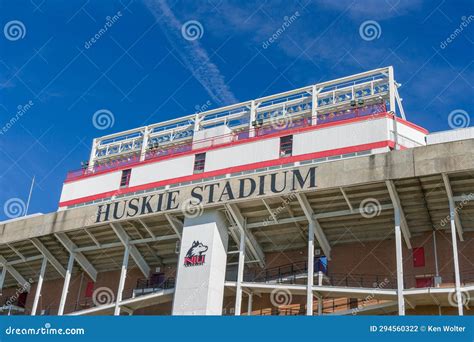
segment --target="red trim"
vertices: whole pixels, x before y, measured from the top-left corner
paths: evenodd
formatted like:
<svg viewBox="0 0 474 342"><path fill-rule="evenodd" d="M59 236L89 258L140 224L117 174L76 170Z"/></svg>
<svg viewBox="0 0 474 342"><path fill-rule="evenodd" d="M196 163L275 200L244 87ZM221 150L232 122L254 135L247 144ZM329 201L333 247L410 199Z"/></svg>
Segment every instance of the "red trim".
<svg viewBox="0 0 474 342"><path fill-rule="evenodd" d="M172 184L189 181L231 173L245 171L251 169L255 169L300 161L350 153L386 147L394 148L395 144L393 141L387 140L378 142L336 149L317 152L260 162L232 167L185 176L155 182L141 185L102 193L62 202L59 203L59 207L62 207L114 196L115 195L123 194L152 188Z"/></svg>
<svg viewBox="0 0 474 342"><path fill-rule="evenodd" d="M257 140L261 140L273 138L313 130L323 129L325 128L357 122L382 118L392 118L394 114L384 112L382 113L338 121L319 124L312 126L301 127L289 130L281 130L283 131L261 136L253 137L238 141L220 144L221 145L207 147L170 155L147 160L129 164L115 168L96 172L91 174L87 174L70 180L65 180L64 183L68 183L77 181L86 178L122 170L151 163L158 162L169 159L188 155L192 155L200 153L204 153L211 150L253 142Z"/></svg>
<svg viewBox="0 0 474 342"><path fill-rule="evenodd" d="M398 117L396 117L396 121L406 125L425 134L429 134L429 131L424 128L417 125L413 123Z"/></svg>

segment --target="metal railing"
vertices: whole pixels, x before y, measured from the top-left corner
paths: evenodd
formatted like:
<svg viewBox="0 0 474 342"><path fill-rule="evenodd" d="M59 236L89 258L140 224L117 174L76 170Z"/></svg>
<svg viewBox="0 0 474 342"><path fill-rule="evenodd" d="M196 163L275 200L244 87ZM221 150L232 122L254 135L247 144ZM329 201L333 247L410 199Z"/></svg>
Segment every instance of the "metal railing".
<svg viewBox="0 0 474 342"><path fill-rule="evenodd" d="M105 158L102 162L100 156L91 168L87 163L80 169L69 171L66 176L66 181L74 180L86 175L94 174L127 166L131 167L145 161L163 158L171 155L178 156L193 150L197 151L204 146L209 147L213 147L239 141L244 141L253 138L263 137L269 135L295 129L307 127L312 125L310 116L306 116L280 122L268 123L263 124L252 129L247 128L234 132L204 139L187 141L178 144L159 146L155 147L152 145L142 153L140 149L129 153L124 153L120 156L112 158ZM317 116L317 125L347 120L353 118L369 116L379 114L386 112L386 105L383 103L348 109L330 113L322 114Z"/></svg>

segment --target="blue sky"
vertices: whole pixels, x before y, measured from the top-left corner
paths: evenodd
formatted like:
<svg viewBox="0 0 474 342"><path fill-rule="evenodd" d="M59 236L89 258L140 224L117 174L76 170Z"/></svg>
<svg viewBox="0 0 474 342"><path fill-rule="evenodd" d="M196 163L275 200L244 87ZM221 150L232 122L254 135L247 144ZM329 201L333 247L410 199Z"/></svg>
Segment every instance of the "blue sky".
<svg viewBox="0 0 474 342"><path fill-rule="evenodd" d="M448 116L453 110L464 110L469 116L474 114L474 16L474 1L373 0L359 1L302 0L296 1L129 1L0 0L0 119L0 220L7 218L3 206L14 198L26 202L32 177L37 176L29 213L56 211L65 172L80 167L80 162L89 158L91 141L95 137L196 112L197 107L209 104L213 108L384 66L393 65L408 119L432 131L449 129ZM101 131L92 124L93 113L104 108L114 114L113 127ZM197 40L186 40L182 33L182 24L196 20L202 28ZM373 40L363 40L358 29L368 20L375 21L380 28ZM265 43L290 17L292 22L272 44ZM111 23L105 32L98 33L107 23ZM446 39L453 34L455 39L446 44ZM462 32L454 33L465 22ZM100 38L90 42L97 33Z"/></svg>

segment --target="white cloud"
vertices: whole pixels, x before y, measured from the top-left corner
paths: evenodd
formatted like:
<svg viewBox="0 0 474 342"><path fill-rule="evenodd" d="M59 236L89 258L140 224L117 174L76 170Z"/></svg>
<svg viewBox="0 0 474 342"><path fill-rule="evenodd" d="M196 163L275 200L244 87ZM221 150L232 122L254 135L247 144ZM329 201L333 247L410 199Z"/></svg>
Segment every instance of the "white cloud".
<svg viewBox="0 0 474 342"><path fill-rule="evenodd" d="M165 0L150 0L146 2L147 6L153 14L162 28L170 43L174 48L181 61L191 72L196 79L205 89L214 102L225 105L238 102L234 95L225 82L225 79L216 65L212 63L206 51L202 46L199 40L189 41L183 38L181 31L182 24L176 17L172 10L168 5ZM206 34L204 26L204 35Z"/></svg>

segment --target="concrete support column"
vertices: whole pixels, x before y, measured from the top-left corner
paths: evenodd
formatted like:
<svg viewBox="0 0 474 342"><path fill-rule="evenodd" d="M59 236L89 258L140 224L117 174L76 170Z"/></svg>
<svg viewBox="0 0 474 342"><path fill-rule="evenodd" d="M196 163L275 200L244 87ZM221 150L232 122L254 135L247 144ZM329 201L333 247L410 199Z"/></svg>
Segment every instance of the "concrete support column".
<svg viewBox="0 0 474 342"><path fill-rule="evenodd" d="M3 266L2 271L0 275L0 294L2 291L3 287L7 271L5 267L4 268Z"/></svg>
<svg viewBox="0 0 474 342"><path fill-rule="evenodd" d="M307 264L308 268L307 277L307 306L306 304L307 311L306 315L313 315L313 293L314 271L314 223L309 221L308 232L308 259Z"/></svg>
<svg viewBox="0 0 474 342"><path fill-rule="evenodd" d="M321 295L318 295L318 314L319 316L322 315L323 305L322 299L323 299Z"/></svg>
<svg viewBox="0 0 474 342"><path fill-rule="evenodd" d="M253 309L253 293L249 293L248 296L248 302L247 311L247 315L250 316Z"/></svg>
<svg viewBox="0 0 474 342"><path fill-rule="evenodd" d="M225 278L227 259L228 233L226 216L220 211L216 210L204 211L201 216L185 218L181 243L172 315L221 315L223 305Z"/></svg>
<svg viewBox="0 0 474 342"><path fill-rule="evenodd" d="M114 316L120 315L120 302L122 301L122 297L125 284L126 277L130 250L129 245L126 245L125 248L122 265L119 283L116 299L114 311Z"/></svg>
<svg viewBox="0 0 474 342"><path fill-rule="evenodd" d="M240 240L239 253L238 270L236 288L235 312L236 317L241 315L242 290L242 285L243 277L245 262L245 230L240 228Z"/></svg>
<svg viewBox="0 0 474 342"><path fill-rule="evenodd" d="M405 305L403 292L404 290L403 265L402 245L401 226L401 221L400 212L398 208L394 208L395 216L395 231L396 253L396 258L397 280L397 289L398 307L398 311L400 316L405 316Z"/></svg>
<svg viewBox="0 0 474 342"><path fill-rule="evenodd" d="M47 265L47 261L48 262L46 257L44 257L42 263L39 277L36 289L35 294L34 300L31 313L32 317L36 315L36 313L39 301L41 294L44 277Z"/></svg>
<svg viewBox="0 0 474 342"><path fill-rule="evenodd" d="M63 315L66 302L67 296L69 289L70 280L73 267L75 258L75 253L71 253L69 259L67 268L63 287L58 311L58 316L62 316Z"/></svg>
<svg viewBox="0 0 474 342"><path fill-rule="evenodd" d="M459 316L463 316L463 301L461 292L460 287L461 280L460 279L459 262L458 255L457 238L455 222L455 210L454 201L451 199L449 199L450 217L451 231L453 252L453 256L455 276L455 282L456 300L458 308L458 312Z"/></svg>

